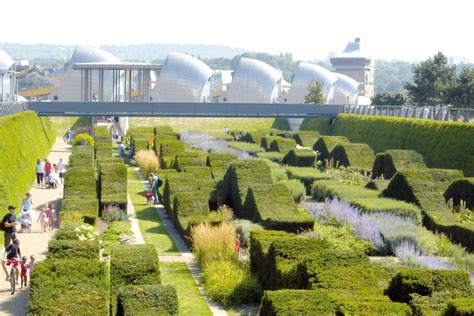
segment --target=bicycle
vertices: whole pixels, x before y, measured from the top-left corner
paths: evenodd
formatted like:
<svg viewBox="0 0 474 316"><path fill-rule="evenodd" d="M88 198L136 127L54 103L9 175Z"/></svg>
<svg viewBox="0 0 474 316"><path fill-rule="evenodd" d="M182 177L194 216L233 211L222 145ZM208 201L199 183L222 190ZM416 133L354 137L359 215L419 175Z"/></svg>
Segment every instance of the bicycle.
<svg viewBox="0 0 474 316"><path fill-rule="evenodd" d="M14 295L16 288L16 271L15 266L13 262L11 262L11 266L9 276L10 285L11 289L11 295Z"/></svg>

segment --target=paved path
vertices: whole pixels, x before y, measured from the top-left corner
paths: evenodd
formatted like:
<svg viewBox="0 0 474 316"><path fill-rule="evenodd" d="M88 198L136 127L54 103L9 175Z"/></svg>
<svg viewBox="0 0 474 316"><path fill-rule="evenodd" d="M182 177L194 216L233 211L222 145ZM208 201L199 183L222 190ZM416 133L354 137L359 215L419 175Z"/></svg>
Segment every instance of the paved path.
<svg viewBox="0 0 474 316"><path fill-rule="evenodd" d="M40 225L37 221L40 208L46 203L54 203L58 211L63 193L63 187L59 185L57 189L51 189L39 188L35 182L30 191L34 205L33 216L33 225L31 233L24 233L18 234L21 244L22 255L30 256L35 255L37 261L41 261L46 257L48 242L51 238L54 232L41 233ZM2 269L0 279L0 315L26 315L28 302L28 288L23 288L11 296L9 290L9 284L5 280L4 274ZM57 163L61 157L67 164L71 150L71 146L65 143L61 138L57 138L56 142L48 156L50 163ZM3 259L3 249L1 255Z"/></svg>

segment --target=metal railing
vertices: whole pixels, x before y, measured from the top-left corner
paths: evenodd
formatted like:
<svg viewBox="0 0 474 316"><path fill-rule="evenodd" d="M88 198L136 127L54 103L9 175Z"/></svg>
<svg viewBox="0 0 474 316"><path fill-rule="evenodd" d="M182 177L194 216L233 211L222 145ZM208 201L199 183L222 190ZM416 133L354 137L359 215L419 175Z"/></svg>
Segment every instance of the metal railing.
<svg viewBox="0 0 474 316"><path fill-rule="evenodd" d="M28 109L28 103L24 102L0 102L0 117L17 113Z"/></svg>
<svg viewBox="0 0 474 316"><path fill-rule="evenodd" d="M388 106L366 105L345 105L343 112L348 114L369 115L401 117L410 118L429 119L443 121L453 121L470 122L471 119L474 119L474 109L457 108L453 108L446 106Z"/></svg>

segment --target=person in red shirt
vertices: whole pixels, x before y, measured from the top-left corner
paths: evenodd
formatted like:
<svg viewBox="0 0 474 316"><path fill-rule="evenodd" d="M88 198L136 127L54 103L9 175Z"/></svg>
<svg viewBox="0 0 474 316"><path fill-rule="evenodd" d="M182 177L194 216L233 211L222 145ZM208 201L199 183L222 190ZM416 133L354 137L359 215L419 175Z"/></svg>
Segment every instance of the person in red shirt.
<svg viewBox="0 0 474 316"><path fill-rule="evenodd" d="M44 168L45 174L47 177L51 173L52 167L51 163L47 160L49 159L45 159Z"/></svg>
<svg viewBox="0 0 474 316"><path fill-rule="evenodd" d="M21 272L20 271L21 281L21 289L24 285L26 288L27 284L27 273L28 269L27 258L26 256L23 256L20 264Z"/></svg>

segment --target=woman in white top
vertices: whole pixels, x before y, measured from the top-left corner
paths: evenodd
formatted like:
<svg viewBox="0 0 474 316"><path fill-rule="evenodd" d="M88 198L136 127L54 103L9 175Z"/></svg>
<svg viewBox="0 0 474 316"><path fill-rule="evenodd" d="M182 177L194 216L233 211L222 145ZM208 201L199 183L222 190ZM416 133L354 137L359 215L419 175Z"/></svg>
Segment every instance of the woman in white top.
<svg viewBox="0 0 474 316"><path fill-rule="evenodd" d="M37 183L39 185L43 185L44 183L44 163L39 159L37 159L36 167L36 171Z"/></svg>

